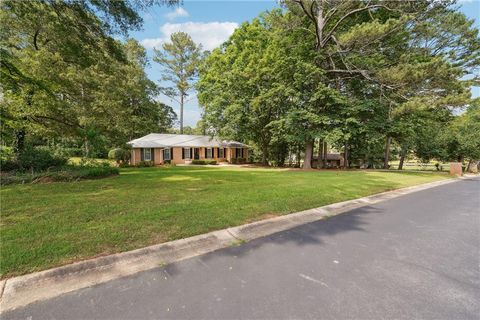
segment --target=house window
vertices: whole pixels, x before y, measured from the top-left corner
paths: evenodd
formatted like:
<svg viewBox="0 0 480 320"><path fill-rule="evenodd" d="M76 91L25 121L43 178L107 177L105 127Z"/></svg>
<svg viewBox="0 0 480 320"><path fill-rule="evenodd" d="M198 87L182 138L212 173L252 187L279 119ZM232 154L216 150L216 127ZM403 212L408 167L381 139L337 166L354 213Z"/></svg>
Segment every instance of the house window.
<svg viewBox="0 0 480 320"><path fill-rule="evenodd" d="M151 149L149 148L143 149L144 151L144 161L151 161Z"/></svg>
<svg viewBox="0 0 480 320"><path fill-rule="evenodd" d="M224 158L224 148L219 148L218 151L219 154L218 155L219 158Z"/></svg>
<svg viewBox="0 0 480 320"><path fill-rule="evenodd" d="M167 148L168 149L164 149L164 160L171 160L171 149Z"/></svg>
<svg viewBox="0 0 480 320"><path fill-rule="evenodd" d="M184 158L187 159L191 159L191 149L189 148L184 148Z"/></svg>
<svg viewBox="0 0 480 320"><path fill-rule="evenodd" d="M213 158L212 155L212 150L211 148L207 148L206 157L207 158Z"/></svg>

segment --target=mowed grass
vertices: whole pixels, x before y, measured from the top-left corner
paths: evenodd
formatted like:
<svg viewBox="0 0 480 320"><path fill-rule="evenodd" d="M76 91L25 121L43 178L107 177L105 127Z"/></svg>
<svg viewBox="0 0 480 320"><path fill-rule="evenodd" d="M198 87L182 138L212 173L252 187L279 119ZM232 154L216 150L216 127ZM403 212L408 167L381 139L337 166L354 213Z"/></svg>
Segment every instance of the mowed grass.
<svg viewBox="0 0 480 320"><path fill-rule="evenodd" d="M427 163L423 163L418 161L406 161L403 166L403 170L432 171L442 171L449 172L450 168L450 163L431 161ZM398 159L394 161L389 161L390 169L398 169L399 163ZM440 169L442 170L437 170L436 165L435 167L436 162L440 164Z"/></svg>
<svg viewBox="0 0 480 320"><path fill-rule="evenodd" d="M393 189L448 178L445 174L409 172L402 173L383 171L310 171L271 169L173 167L169 168L134 168L122 169L121 174L112 178L64 183L14 185L1 188L1 258L0 265L2 278L36 271L82 259L119 252L250 222L274 215L280 215Z"/></svg>

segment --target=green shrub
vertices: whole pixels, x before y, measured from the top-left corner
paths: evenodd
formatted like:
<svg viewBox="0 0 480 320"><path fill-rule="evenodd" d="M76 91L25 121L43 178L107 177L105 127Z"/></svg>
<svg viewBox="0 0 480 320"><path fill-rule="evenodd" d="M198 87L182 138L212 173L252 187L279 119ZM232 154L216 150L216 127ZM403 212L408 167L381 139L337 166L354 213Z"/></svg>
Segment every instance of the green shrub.
<svg viewBox="0 0 480 320"><path fill-rule="evenodd" d="M3 185L18 183L31 183L54 182L64 181L63 182L75 181L83 179L92 179L106 177L119 174L119 169L106 163L102 164L92 165L68 165L52 170L34 173L22 172L3 173L0 180L0 184Z"/></svg>
<svg viewBox="0 0 480 320"><path fill-rule="evenodd" d="M12 160L14 156L13 150L11 147L3 146L0 145L0 161L5 161Z"/></svg>
<svg viewBox="0 0 480 320"><path fill-rule="evenodd" d="M231 164L245 164L246 162L246 158L231 158L230 161Z"/></svg>
<svg viewBox="0 0 480 320"><path fill-rule="evenodd" d="M83 154L83 152L81 148L71 147L57 147L56 149L57 153L58 153L67 157L81 157Z"/></svg>
<svg viewBox="0 0 480 320"><path fill-rule="evenodd" d="M141 161L135 166L140 167L150 167L154 166L154 162L152 161Z"/></svg>
<svg viewBox="0 0 480 320"><path fill-rule="evenodd" d="M108 158L116 161L117 164L125 163L129 161L130 159L130 155L131 155L130 151L122 148L113 148L115 149L111 149L108 154Z"/></svg>
<svg viewBox="0 0 480 320"><path fill-rule="evenodd" d="M7 171L17 170L19 168L18 163L15 159L14 156L13 149L9 147L4 146L0 146L0 171L4 172Z"/></svg>
<svg viewBox="0 0 480 320"><path fill-rule="evenodd" d="M67 157L61 155L55 154L55 152L47 147L28 147L19 155L17 160L20 168L30 170L38 171L42 171L50 168L63 166L67 163L68 159Z"/></svg>
<svg viewBox="0 0 480 320"><path fill-rule="evenodd" d="M1 159L0 162L0 171L4 172L7 171L19 170L19 165L17 161L10 159Z"/></svg>
<svg viewBox="0 0 480 320"><path fill-rule="evenodd" d="M117 166L120 168L125 168L134 167L134 165L132 165L129 163L121 163Z"/></svg>
<svg viewBox="0 0 480 320"><path fill-rule="evenodd" d="M175 165L177 164L173 163L169 160L166 161L169 161L164 163L164 167L168 168L173 167L177 166Z"/></svg>
<svg viewBox="0 0 480 320"><path fill-rule="evenodd" d="M216 165L217 163L217 161L213 160L192 160L192 164L201 165Z"/></svg>

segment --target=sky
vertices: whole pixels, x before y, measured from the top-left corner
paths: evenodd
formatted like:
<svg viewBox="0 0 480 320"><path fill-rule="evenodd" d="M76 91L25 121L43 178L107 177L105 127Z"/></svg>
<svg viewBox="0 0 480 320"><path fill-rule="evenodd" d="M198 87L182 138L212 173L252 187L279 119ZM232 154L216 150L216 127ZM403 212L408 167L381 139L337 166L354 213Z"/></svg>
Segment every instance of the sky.
<svg viewBox="0 0 480 320"><path fill-rule="evenodd" d="M182 31L188 33L196 43L201 43L204 49L211 50L223 43L242 22L250 21L264 11L279 7L275 0L252 0L248 1L220 0L207 1L197 0L184 0L182 5L178 7L157 6L148 8L142 15L144 20L143 30L130 33L130 36L136 39L145 47L150 58L153 56L153 47L160 48L162 43L168 40L171 34L178 31ZM194 92L186 103L184 113L184 125L194 127L201 116L201 111ZM480 29L480 0L460 0L461 9L467 16L476 20L476 25ZM161 74L159 65L151 61L146 71L149 78L159 84ZM177 115L179 110L178 103L162 95L159 100L173 107ZM472 96L480 96L480 87L472 87Z"/></svg>

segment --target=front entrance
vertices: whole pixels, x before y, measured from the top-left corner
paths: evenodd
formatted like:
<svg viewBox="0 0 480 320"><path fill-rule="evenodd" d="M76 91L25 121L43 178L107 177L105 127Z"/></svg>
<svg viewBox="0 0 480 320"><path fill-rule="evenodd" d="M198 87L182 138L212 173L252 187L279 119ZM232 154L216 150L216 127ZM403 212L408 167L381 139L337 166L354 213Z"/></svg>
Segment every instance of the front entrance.
<svg viewBox="0 0 480 320"><path fill-rule="evenodd" d="M199 159L199 155L200 151L199 153L199 148L194 148L194 159L197 160Z"/></svg>

